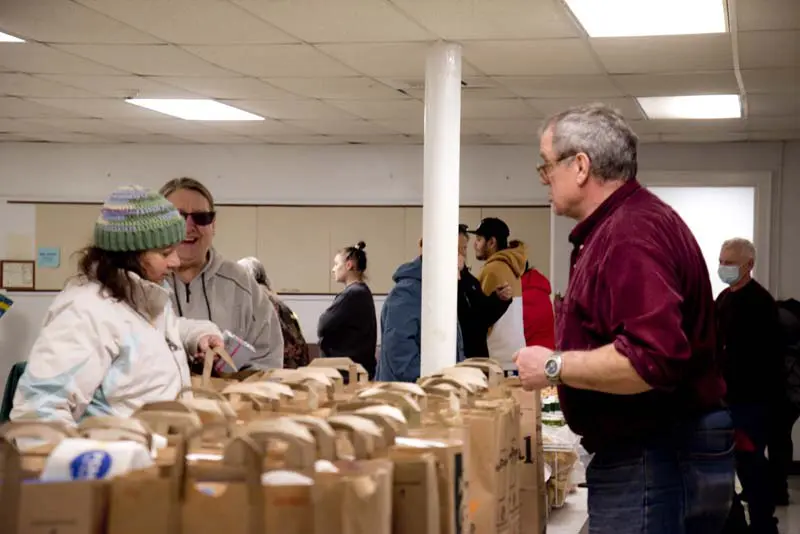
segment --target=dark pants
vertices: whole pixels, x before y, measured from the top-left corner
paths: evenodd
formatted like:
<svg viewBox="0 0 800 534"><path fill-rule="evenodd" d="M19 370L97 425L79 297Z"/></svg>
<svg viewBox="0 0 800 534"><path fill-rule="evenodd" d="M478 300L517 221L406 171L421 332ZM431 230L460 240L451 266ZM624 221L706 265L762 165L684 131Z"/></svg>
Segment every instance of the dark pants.
<svg viewBox="0 0 800 534"><path fill-rule="evenodd" d="M750 519L750 532L757 534L777 534L777 521L774 516L775 509L774 498L770 483L769 466L765 454L769 434L771 413L768 405L748 404L731 405L731 412L736 433L736 470L743 489L743 498L747 501ZM734 506L731 511L732 516L739 513L738 509ZM739 523L739 518L734 518Z"/></svg>
<svg viewBox="0 0 800 534"><path fill-rule="evenodd" d="M675 431L673 435L650 447L596 453L587 470L587 482L589 490L589 534L719 534L722 530L729 512L734 491L733 428L728 411L717 411L690 422Z"/></svg>
<svg viewBox="0 0 800 534"><path fill-rule="evenodd" d="M767 447L769 459L770 477L770 486L775 497L776 504L788 504L788 477L793 459L793 445L791 436L793 427L800 414L800 410L785 400L774 409L769 434Z"/></svg>

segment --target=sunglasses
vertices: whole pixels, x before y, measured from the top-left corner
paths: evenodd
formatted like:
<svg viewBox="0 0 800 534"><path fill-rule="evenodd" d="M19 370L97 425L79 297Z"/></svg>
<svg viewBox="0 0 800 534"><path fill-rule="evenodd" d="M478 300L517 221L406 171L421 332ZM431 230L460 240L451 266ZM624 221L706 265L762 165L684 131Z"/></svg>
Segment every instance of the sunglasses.
<svg viewBox="0 0 800 534"><path fill-rule="evenodd" d="M191 216L191 220L198 226L207 226L214 222L216 214L216 211L206 211L186 213L187 212L180 211L180 213L187 221Z"/></svg>

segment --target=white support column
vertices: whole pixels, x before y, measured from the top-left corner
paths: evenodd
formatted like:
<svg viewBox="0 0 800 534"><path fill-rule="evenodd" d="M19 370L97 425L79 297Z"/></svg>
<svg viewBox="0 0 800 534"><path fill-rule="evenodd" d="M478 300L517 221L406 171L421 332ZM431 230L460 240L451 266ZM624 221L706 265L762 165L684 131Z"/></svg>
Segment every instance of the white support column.
<svg viewBox="0 0 800 534"><path fill-rule="evenodd" d="M431 47L427 57L425 87L424 185L423 208L423 268L421 344L421 372L424 376L455 364L457 331L457 255L459 212L461 93L461 79L462 65L460 45L440 42Z"/></svg>

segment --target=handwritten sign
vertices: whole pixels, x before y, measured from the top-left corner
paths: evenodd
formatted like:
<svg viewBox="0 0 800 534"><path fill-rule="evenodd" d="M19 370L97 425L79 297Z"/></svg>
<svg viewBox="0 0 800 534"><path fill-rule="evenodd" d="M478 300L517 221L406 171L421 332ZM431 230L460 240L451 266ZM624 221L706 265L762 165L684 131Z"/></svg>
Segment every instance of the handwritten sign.
<svg viewBox="0 0 800 534"><path fill-rule="evenodd" d="M37 265L41 268L58 268L60 264L60 249L52 247L41 247L38 249L37 260Z"/></svg>

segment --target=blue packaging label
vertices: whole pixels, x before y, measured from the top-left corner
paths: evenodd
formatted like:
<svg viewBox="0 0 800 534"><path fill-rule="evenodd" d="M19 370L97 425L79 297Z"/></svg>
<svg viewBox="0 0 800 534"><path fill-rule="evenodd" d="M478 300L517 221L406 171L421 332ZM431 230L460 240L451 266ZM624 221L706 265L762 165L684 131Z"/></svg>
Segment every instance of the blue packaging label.
<svg viewBox="0 0 800 534"><path fill-rule="evenodd" d="M103 479L110 471L112 464L112 458L110 454L105 451L97 450L95 451L87 451L75 457L70 463L69 467L70 471L70 475L73 480L82 480Z"/></svg>

